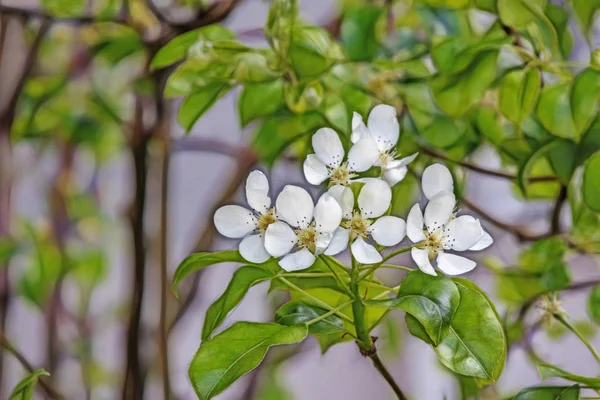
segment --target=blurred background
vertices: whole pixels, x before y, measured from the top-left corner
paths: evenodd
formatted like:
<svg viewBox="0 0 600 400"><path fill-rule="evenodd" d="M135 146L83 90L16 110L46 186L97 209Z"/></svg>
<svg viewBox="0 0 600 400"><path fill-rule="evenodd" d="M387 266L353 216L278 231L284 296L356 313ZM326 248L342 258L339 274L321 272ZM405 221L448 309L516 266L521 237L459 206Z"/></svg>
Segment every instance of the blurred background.
<svg viewBox="0 0 600 400"><path fill-rule="evenodd" d="M272 197L286 184L307 185L296 157L281 156L270 167L262 163L250 142L256 125L240 126L237 103L239 88L221 97L194 125L187 137L176 116L181 100L162 97L163 73L148 69L149 56L178 33L215 22L232 29L241 42L255 46L267 45L262 35L270 4L262 0L175 1L61 0L0 0L0 307L2 336L32 368L43 367L53 375L46 381L68 399L165 398L165 381L170 399L195 399L187 374L188 365L199 344L204 314L208 306L222 293L237 266L226 264L211 267L184 281L180 300L169 290L173 273L181 260L192 252L236 248L237 242L218 237L212 226L212 213L221 203L244 203L242 188L247 172L258 167L270 177ZM301 345L271 352L264 364L217 398L222 399L391 399L394 395L351 341L334 346L323 355L312 337ZM407 333L400 311L386 320L377 334L382 355L396 379L411 398L429 400L461 398L461 382L442 368L430 347ZM462 174L473 213L494 218L536 234L548 230L552 200L524 201L516 195L512 181L463 169ZM598 364L576 338L549 330L535 334L535 347L545 358L578 374L598 375ZM502 298L497 279L485 264L514 265L523 246L516 235L484 221L496 244L478 259L481 265L468 275L495 300ZM501 381L484 392L483 398L500 399L541 381L522 346L512 345ZM269 321L283 300L279 292L267 293L267 283L254 286L238 308L227 318L224 328L238 320ZM331 0L301 0L300 15L308 23L326 28L334 36L339 33L340 17L348 4ZM6 350L2 353L0 398L7 398L14 385L28 373L21 362ZM572 255L568 260L574 280L600 280L600 272L592 256ZM584 330L589 326L585 312L586 294L575 291L565 293L563 306ZM469 162L495 171L504 167L498 154L485 144L470 155ZM587 61L590 53L571 17L568 28L575 42L569 59ZM387 284L396 285L402 271L380 271L379 278ZM398 1L392 10L399 19L411 1ZM414 186L406 192L406 204L421 199ZM143 395L128 392L128 385L136 381L144 387ZM572 222L565 206L560 220L565 228ZM411 257L397 257L397 264L413 266ZM510 303L497 301L502 316ZM483 23L492 16L482 12L476 16ZM593 328L589 330L593 343L600 344ZM38 390L39 398L47 397L47 391Z"/></svg>

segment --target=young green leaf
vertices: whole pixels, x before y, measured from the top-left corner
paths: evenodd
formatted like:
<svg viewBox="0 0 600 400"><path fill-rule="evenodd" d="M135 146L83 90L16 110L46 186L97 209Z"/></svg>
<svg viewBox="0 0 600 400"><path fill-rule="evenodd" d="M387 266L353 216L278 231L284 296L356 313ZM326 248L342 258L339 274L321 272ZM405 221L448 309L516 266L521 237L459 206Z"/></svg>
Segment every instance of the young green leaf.
<svg viewBox="0 0 600 400"><path fill-rule="evenodd" d="M217 100L232 88L226 83L214 82L203 87L197 88L189 95L185 97L179 109L178 116L178 121L188 134L198 119L207 111L212 107Z"/></svg>
<svg viewBox="0 0 600 400"><path fill-rule="evenodd" d="M174 275L172 289L176 296L178 297L178 287L183 278L192 273L204 268L215 264L227 262L248 263L240 254L237 250L229 250L231 251L213 252L204 252L192 254L183 260L178 267Z"/></svg>
<svg viewBox="0 0 600 400"><path fill-rule="evenodd" d="M13 390L10 395L9 400L32 400L35 386L40 376L49 376L49 373L43 369L38 369L23 379L17 384Z"/></svg>
<svg viewBox="0 0 600 400"><path fill-rule="evenodd" d="M315 335L336 333L344 331L343 320L334 314L324 317L323 316L329 312L329 310L307 303L301 300L292 300L278 309L275 315L275 322L282 325L290 326L307 323L318 318L324 318L314 323L308 325L308 332Z"/></svg>
<svg viewBox="0 0 600 400"><path fill-rule="evenodd" d="M598 324L600 324L600 284L592 289L588 297L587 304L587 311L589 316L592 320Z"/></svg>
<svg viewBox="0 0 600 400"><path fill-rule="evenodd" d="M252 266L245 266L236 270L225 291L207 310L202 331L202 340L208 339L211 335L221 324L225 319L230 311L238 305L251 287L259 283L273 278L274 274L268 270Z"/></svg>
<svg viewBox="0 0 600 400"><path fill-rule="evenodd" d="M556 148L561 144L561 140L553 140L541 146L530 154L520 166L519 169L517 182L524 195L527 195L527 181L529 177L531 171L538 160L545 155L550 151Z"/></svg>
<svg viewBox="0 0 600 400"><path fill-rule="evenodd" d="M215 337L202 342L190 365L189 372L189 378L199 399L208 400L222 392L238 379L258 366L265 356L268 350L272 346L297 343L301 341L307 336L308 330L305 324L288 327L273 323L238 322Z"/></svg>
<svg viewBox="0 0 600 400"><path fill-rule="evenodd" d="M600 387L600 378L594 377L588 377L572 374L554 365L543 363L539 363L537 366L539 372L542 380L556 377L565 379L570 381L579 383L593 387Z"/></svg>
<svg viewBox="0 0 600 400"><path fill-rule="evenodd" d="M551 386L527 388L520 391L512 400L579 400L580 388L577 384L572 386Z"/></svg>
<svg viewBox="0 0 600 400"><path fill-rule="evenodd" d="M582 30L583 30L585 34L588 34L593 23L596 13L600 7L600 0L571 0L571 4L575 13L579 20L582 26Z"/></svg>
<svg viewBox="0 0 600 400"><path fill-rule="evenodd" d="M583 200L592 211L600 212L600 153L596 153L591 157L587 161L584 168L582 187Z"/></svg>
<svg viewBox="0 0 600 400"><path fill-rule="evenodd" d="M444 276L430 276L418 270L408 273L402 282L397 298L382 300L365 301L365 305L402 309L420 322L434 345L438 345L446 334L450 325L452 317L459 306L460 296L458 288L452 280Z"/></svg>
<svg viewBox="0 0 600 400"><path fill-rule="evenodd" d="M500 18L504 24L518 28L524 28L531 22L537 19L539 15L543 12L549 0L498 0L498 5L497 5Z"/></svg>
<svg viewBox="0 0 600 400"><path fill-rule="evenodd" d="M353 61L368 61L373 60L379 50L380 45L378 36L379 32L377 28L378 22L383 14L384 8L370 4L363 5L365 6L351 8L345 11L340 29L341 39L347 53L349 59Z"/></svg>
<svg viewBox="0 0 600 400"><path fill-rule="evenodd" d="M329 69L336 63L344 57L339 46L331 37L328 32L321 28L304 26L295 26L292 32L292 40L288 50L288 54L291 65L298 76L303 78L319 76Z"/></svg>
<svg viewBox="0 0 600 400"><path fill-rule="evenodd" d="M271 82L251 84L245 85L239 97L238 110L242 128L252 121L275 113L284 106L283 87L283 80L279 79Z"/></svg>
<svg viewBox="0 0 600 400"><path fill-rule="evenodd" d="M499 90L499 106L500 110L504 116L516 125L520 125L524 118L533 112L537 103L541 86L541 72L537 69L534 68L526 70L517 70L509 72L502 80Z"/></svg>

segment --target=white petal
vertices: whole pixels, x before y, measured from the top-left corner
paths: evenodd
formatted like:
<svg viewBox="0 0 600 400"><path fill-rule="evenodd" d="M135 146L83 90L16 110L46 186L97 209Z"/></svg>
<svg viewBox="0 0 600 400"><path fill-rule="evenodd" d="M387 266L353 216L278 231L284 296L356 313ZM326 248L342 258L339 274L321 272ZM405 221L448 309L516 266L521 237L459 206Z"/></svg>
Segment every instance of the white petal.
<svg viewBox="0 0 600 400"><path fill-rule="evenodd" d="M344 157L344 149L337 133L332 128L320 128L312 137L312 143L316 156L329 167L336 168L341 164Z"/></svg>
<svg viewBox="0 0 600 400"><path fill-rule="evenodd" d="M348 245L349 237L349 230L339 227L334 231L332 239L327 248L324 252L325 255L333 256L338 254L346 249Z"/></svg>
<svg viewBox="0 0 600 400"><path fill-rule="evenodd" d="M249 205L258 212L262 213L267 211L271 205L271 200L268 193L269 191L269 184L267 178L261 171L255 170L250 173L246 181L246 197Z"/></svg>
<svg viewBox="0 0 600 400"><path fill-rule="evenodd" d="M387 168L391 169L400 167L405 166L406 166L416 159L419 153L418 152L411 155L398 160L393 160L387 164Z"/></svg>
<svg viewBox="0 0 600 400"><path fill-rule="evenodd" d="M254 231L257 225L257 221L253 213L249 210L243 207L236 205L228 205L220 208L215 212L214 219L215 226L219 233L230 238L241 238Z"/></svg>
<svg viewBox="0 0 600 400"><path fill-rule="evenodd" d="M344 219L351 219L354 206L354 196L352 190L348 187L341 185L335 185L329 189L327 193L329 193L340 205L342 209L342 215Z"/></svg>
<svg viewBox="0 0 600 400"><path fill-rule="evenodd" d="M393 246L401 242L406 233L406 224L403 219L393 216L383 216L375 221L375 222L370 228L371 235L378 244L384 246Z"/></svg>
<svg viewBox="0 0 600 400"><path fill-rule="evenodd" d="M392 195L392 191L388 184L384 181L376 179L368 181L362 188L358 197L358 203L362 216L366 218L376 218L384 214L390 206Z"/></svg>
<svg viewBox="0 0 600 400"><path fill-rule="evenodd" d="M408 167L402 166L397 168L391 169L387 169L384 171L383 178L388 184L389 186L393 186L404 179L408 171Z"/></svg>
<svg viewBox="0 0 600 400"><path fill-rule="evenodd" d="M437 275L434 269L429 260L429 252L427 249L411 248L411 255L413 259L417 265L420 270L425 273L433 276Z"/></svg>
<svg viewBox="0 0 600 400"><path fill-rule="evenodd" d="M276 211L280 218L287 222L292 226L304 229L312 222L314 206L312 199L309 194L305 189L291 185L286 185L277 198L276 203Z"/></svg>
<svg viewBox="0 0 600 400"><path fill-rule="evenodd" d="M374 140L370 138L365 138L360 140L352 146L348 154L348 167L350 171L363 172L369 169L377 162L379 155L379 151Z"/></svg>
<svg viewBox="0 0 600 400"><path fill-rule="evenodd" d="M315 255L323 254L330 244L333 238L333 232L318 232L317 235L315 246Z"/></svg>
<svg viewBox="0 0 600 400"><path fill-rule="evenodd" d="M279 221L269 225L265 233L264 244L266 251L274 257L280 257L290 252L298 240L296 235L290 226L283 222Z"/></svg>
<svg viewBox="0 0 600 400"><path fill-rule="evenodd" d="M443 252L439 252L437 258L437 262L438 268L442 270L445 274L450 275L458 275L463 274L470 271L476 267L476 262L464 257L452 254L448 254Z"/></svg>
<svg viewBox="0 0 600 400"><path fill-rule="evenodd" d="M441 192L430 200L425 209L424 218L425 224L429 232L433 232L438 229L444 227L448 222L453 213L454 208L456 203L454 194L451 192Z"/></svg>
<svg viewBox="0 0 600 400"><path fill-rule="evenodd" d="M379 253L374 246L365 242L362 237L358 237L351 245L351 250L352 254L357 261L362 264L373 264L381 262L383 259Z"/></svg>
<svg viewBox="0 0 600 400"><path fill-rule="evenodd" d="M480 239L472 246L468 249L472 251L477 251L482 250L488 247L493 243L493 239L490 234L484 231L484 233Z"/></svg>
<svg viewBox="0 0 600 400"><path fill-rule="evenodd" d="M368 129L364 123L362 118L359 113L353 112L352 124L351 143L357 143L360 139L366 138L370 136Z"/></svg>
<svg viewBox="0 0 600 400"><path fill-rule="evenodd" d="M443 165L439 163L428 166L424 171L422 175L422 189L426 198L431 200L435 196L441 192L453 192L453 181L452 176L447 168Z"/></svg>
<svg viewBox="0 0 600 400"><path fill-rule="evenodd" d="M342 208L336 199L328 193L324 193L319 199L314 209L314 218L316 226L316 230L319 232L333 232L340 224L342 220Z"/></svg>
<svg viewBox="0 0 600 400"><path fill-rule="evenodd" d="M287 272L291 272L308 268L314 263L315 257L308 249L304 248L304 249L294 253L286 255L284 258L279 261L279 265Z"/></svg>
<svg viewBox="0 0 600 400"><path fill-rule="evenodd" d="M248 261L254 263L263 263L267 261L271 256L266 250L263 243L263 239L261 235L257 234L245 237L240 243L239 246L239 251L242 257Z"/></svg>
<svg viewBox="0 0 600 400"><path fill-rule="evenodd" d="M464 251L475 245L483 236L484 232L481 226L480 221L469 215L464 215L454 219L448 223L445 229L446 233L445 246L443 247L452 249L456 251Z"/></svg>
<svg viewBox="0 0 600 400"><path fill-rule="evenodd" d="M407 235L412 242L415 243L421 242L425 239L425 235L423 231L423 215L421 210L419 204L415 204L411 209L408 215L407 220Z"/></svg>
<svg viewBox="0 0 600 400"><path fill-rule="evenodd" d="M378 149L382 151L386 151L395 146L398 140L399 134L399 124L396 115L396 109L388 105L381 104L372 109L369 115L367 125L373 139L376 141Z"/></svg>
<svg viewBox="0 0 600 400"><path fill-rule="evenodd" d="M326 165L314 154L309 154L304 162L303 167L304 173L306 178L308 182L314 185L318 185L330 177L330 173Z"/></svg>

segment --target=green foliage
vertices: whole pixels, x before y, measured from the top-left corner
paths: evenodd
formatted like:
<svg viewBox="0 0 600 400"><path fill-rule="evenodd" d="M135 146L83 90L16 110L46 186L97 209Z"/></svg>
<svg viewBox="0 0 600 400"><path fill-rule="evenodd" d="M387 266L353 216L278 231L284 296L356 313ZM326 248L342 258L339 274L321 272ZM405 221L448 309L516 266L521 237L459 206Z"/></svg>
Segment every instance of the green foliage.
<svg viewBox="0 0 600 400"><path fill-rule="evenodd" d="M579 400L580 389L578 385L574 385L572 386L552 386L528 388L521 391L512 399L514 400Z"/></svg>
<svg viewBox="0 0 600 400"><path fill-rule="evenodd" d="M580 383L588 386L595 387L600 386L600 378L594 378L586 377L570 373L556 366L549 364L543 363L539 363L537 366L539 372L542 379L543 380L550 378L562 378L574 382Z"/></svg>
<svg viewBox="0 0 600 400"><path fill-rule="evenodd" d="M43 369L39 369L34 371L26 377L19 382L15 387L9 396L9 400L32 400L34 392L35 387L40 377L45 375L47 376L51 375Z"/></svg>
<svg viewBox="0 0 600 400"><path fill-rule="evenodd" d="M203 342L194 357L189 369L189 377L199 399L204 400L210 399L223 391L239 378L257 367L265 356L269 348L273 346L296 343L302 341L306 336L308 331L306 325L296 325L289 327L277 324L265 323L238 322L221 333Z"/></svg>
<svg viewBox="0 0 600 400"><path fill-rule="evenodd" d="M290 301L282 306L275 314L275 321L281 325L292 326L310 322L322 318L315 322L308 324L308 333L315 335L338 333L344 331L343 322L336 314L328 315L329 311L323 308L309 304L303 301Z"/></svg>
<svg viewBox="0 0 600 400"><path fill-rule="evenodd" d="M592 320L598 324L600 324L600 285L593 288L590 293L588 297L587 304L587 310L588 314Z"/></svg>
<svg viewBox="0 0 600 400"><path fill-rule="evenodd" d="M541 72L537 69L533 68L528 70L514 70L505 75L500 85L499 92L499 107L503 115L516 125L520 125L526 117L530 115L534 110L538 100L541 86Z"/></svg>
<svg viewBox="0 0 600 400"><path fill-rule="evenodd" d="M582 187L583 193L583 199L589 208L594 211L600 212L600 154L596 153L585 164Z"/></svg>

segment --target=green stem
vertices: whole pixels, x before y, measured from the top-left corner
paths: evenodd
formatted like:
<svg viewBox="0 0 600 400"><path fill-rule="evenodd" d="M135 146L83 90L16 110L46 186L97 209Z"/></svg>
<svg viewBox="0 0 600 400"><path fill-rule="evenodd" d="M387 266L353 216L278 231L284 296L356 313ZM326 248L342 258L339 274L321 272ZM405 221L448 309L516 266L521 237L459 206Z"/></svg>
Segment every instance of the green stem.
<svg viewBox="0 0 600 400"><path fill-rule="evenodd" d="M414 245L404 248L395 251L389 254L385 257L384 257L380 263L375 264L368 269L367 269L365 273L359 277L358 281L360 281L364 279L373 273L379 268L383 266L385 262L399 254L407 252L417 245L418 244L414 244Z"/></svg>
<svg viewBox="0 0 600 400"><path fill-rule="evenodd" d="M309 278L314 277L331 277L334 275L331 273L326 272L322 273L286 273L280 276L285 277L299 277L297 278L305 277Z"/></svg>
<svg viewBox="0 0 600 400"><path fill-rule="evenodd" d="M340 286L341 289L352 298L354 297L353 295L348 289L346 285L338 274L335 270L329 263L327 259L327 256L323 255L320 256L320 257L329 269L334 276L336 280Z"/></svg>
<svg viewBox="0 0 600 400"><path fill-rule="evenodd" d="M414 269L409 267L396 265L390 264L383 264L379 267L381 268L396 269L410 272L414 271Z"/></svg>
<svg viewBox="0 0 600 400"><path fill-rule="evenodd" d="M589 340L582 335L563 315L556 313L552 316L563 324L563 325L577 336L581 341L589 350L597 361L600 363L600 355L595 348L589 341Z"/></svg>
<svg viewBox="0 0 600 400"><path fill-rule="evenodd" d="M346 307L350 305L353 301L353 300L344 303L338 306L324 314L321 315L305 323L305 324L309 326L318 322L336 313Z"/></svg>
<svg viewBox="0 0 600 400"><path fill-rule="evenodd" d="M350 285L350 289L354 295L354 299L352 306L357 336L357 344L358 344L362 354L367 355L374 351L374 347L373 342L369 334L365 308L360 295L358 280L359 281L359 267L353 256L352 261L352 268Z"/></svg>
<svg viewBox="0 0 600 400"><path fill-rule="evenodd" d="M320 306L330 311L335 309L333 307L307 292L294 284L288 280L281 276L278 276L278 279L283 283L289 287L301 293L316 303ZM335 311L334 313L344 320L354 325L354 320L339 311Z"/></svg>

